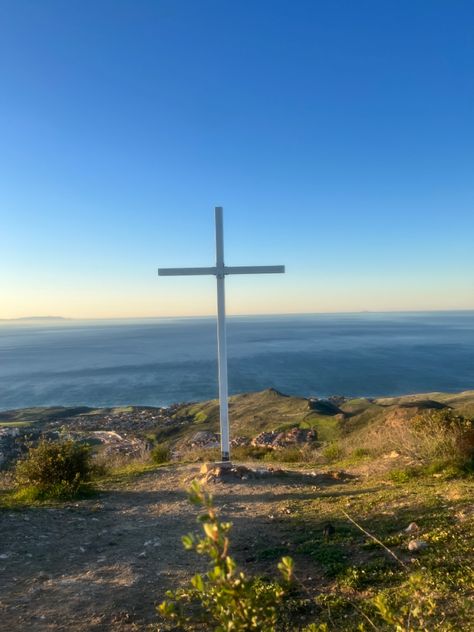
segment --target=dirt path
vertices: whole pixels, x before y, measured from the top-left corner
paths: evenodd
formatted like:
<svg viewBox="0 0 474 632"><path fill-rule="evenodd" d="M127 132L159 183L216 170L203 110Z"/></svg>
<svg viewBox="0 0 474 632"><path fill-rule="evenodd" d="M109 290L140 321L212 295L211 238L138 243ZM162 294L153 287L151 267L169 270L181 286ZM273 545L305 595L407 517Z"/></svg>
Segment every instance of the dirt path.
<svg viewBox="0 0 474 632"><path fill-rule="evenodd" d="M183 549L180 539L183 534L197 530L195 509L187 502L185 489L198 468L184 467L163 469L143 476L131 483L108 490L97 497L64 506L0 512L0 631L60 631L145 630L150 623L156 621L155 604L163 599L166 590L177 585L198 570L201 560ZM295 499L314 498L320 488L308 477L302 481L268 479L256 482L219 484L212 489L224 517L233 521L232 552L251 570L263 572L274 568L275 564L256 559L255 552L261 544L281 546L290 528L288 501Z"/></svg>

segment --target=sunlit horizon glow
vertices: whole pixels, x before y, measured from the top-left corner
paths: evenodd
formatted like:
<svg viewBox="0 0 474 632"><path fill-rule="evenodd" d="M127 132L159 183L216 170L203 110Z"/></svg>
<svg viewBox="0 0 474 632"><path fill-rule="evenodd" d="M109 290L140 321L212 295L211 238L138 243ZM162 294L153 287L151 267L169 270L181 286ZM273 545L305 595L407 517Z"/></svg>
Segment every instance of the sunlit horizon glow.
<svg viewBox="0 0 474 632"><path fill-rule="evenodd" d="M54 1L1 4L0 73L0 213L2 242L0 250L0 319L53 315L68 318L125 318L215 315L215 280L211 278L157 278L157 267L208 266L214 262L213 206L224 206L226 265L286 265L287 274L227 279L227 313L236 315L451 310L474 309L474 83L473 4L420 2L318 3L310 0L225 3L188 0L80 4Z"/></svg>
<svg viewBox="0 0 474 632"><path fill-rule="evenodd" d="M474 310L474 301L471 300L472 288L466 288L465 292L450 302L438 300L434 291L418 297L414 291L410 298L385 291L371 297L365 292L365 303L358 302L354 296L343 297L331 296L330 302L322 296L320 301L316 299L311 303L304 300L304 289L292 287L291 298L284 306L278 291L274 290L273 296L264 285L258 289L258 295L251 292L240 292L233 295L231 286L227 290L227 314L239 316L302 314L336 314L370 312L376 313ZM203 317L214 317L216 313L214 286L194 295L190 305L183 290L181 299L177 296L178 284L174 280L175 286L168 288L153 288L154 294L147 302L140 305L134 301L124 301L121 296L109 297L106 303L101 303L100 298L91 298L89 302L83 302L75 295L59 298L46 297L35 299L29 308L26 303L18 299L17 304L22 307L14 311L0 310L0 319L10 319L52 317L72 319L113 319Z"/></svg>

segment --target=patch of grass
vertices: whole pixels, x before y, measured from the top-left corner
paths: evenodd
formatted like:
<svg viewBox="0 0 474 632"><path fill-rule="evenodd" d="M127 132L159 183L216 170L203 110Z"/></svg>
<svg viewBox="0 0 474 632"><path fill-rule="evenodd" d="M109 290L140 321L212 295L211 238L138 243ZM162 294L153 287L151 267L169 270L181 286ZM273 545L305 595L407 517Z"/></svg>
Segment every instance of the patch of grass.
<svg viewBox="0 0 474 632"><path fill-rule="evenodd" d="M166 443L162 443L155 445L151 451L151 458L154 463L159 464L163 464L169 462L171 459L171 453L170 446Z"/></svg>
<svg viewBox="0 0 474 632"><path fill-rule="evenodd" d="M27 427L31 426L33 422L29 421L23 421L17 420L19 421L4 422L0 422L0 427L7 427L5 428L12 427Z"/></svg>
<svg viewBox="0 0 474 632"><path fill-rule="evenodd" d="M437 474L446 479L454 479L464 477L468 477L474 475L474 457L467 459L435 459L423 468L423 473L430 475L437 475Z"/></svg>
<svg viewBox="0 0 474 632"><path fill-rule="evenodd" d="M319 538L312 538L298 545L297 552L303 554L313 557L323 569L327 577L335 577L347 567L348 563L347 554L340 544L331 542L326 542Z"/></svg>
<svg viewBox="0 0 474 632"><path fill-rule="evenodd" d="M257 560L268 560L272 561L282 557L283 556L288 554L288 548L284 546L276 546L272 547L264 548L257 552Z"/></svg>
<svg viewBox="0 0 474 632"><path fill-rule="evenodd" d="M51 502L59 502L71 500L71 498L78 499L87 498L94 495L96 491L94 486L84 483L79 485L72 496L68 486L59 484L47 489L42 489L32 485L23 487L7 494L3 498L4 506L15 508L30 506Z"/></svg>
<svg viewBox="0 0 474 632"><path fill-rule="evenodd" d="M162 464L153 463L149 460L145 462L138 460L128 462L110 469L106 471L97 479L100 489L106 489L112 486L130 483L144 475L155 471L169 464L166 463Z"/></svg>
<svg viewBox="0 0 474 632"><path fill-rule="evenodd" d="M351 452L350 457L356 459L363 459L366 457L370 456L370 452L368 449L359 447L355 449Z"/></svg>
<svg viewBox="0 0 474 632"><path fill-rule="evenodd" d="M236 461L262 461L271 450L267 448L257 447L249 445L250 446L241 446L232 448L231 451L232 459Z"/></svg>
<svg viewBox="0 0 474 632"><path fill-rule="evenodd" d="M220 448L194 448L189 451L189 457L185 460L188 462L208 462L219 461L221 457ZM234 453L232 449L231 454L234 459Z"/></svg>
<svg viewBox="0 0 474 632"><path fill-rule="evenodd" d="M114 407L111 412L113 413L111 414L129 413L131 413L134 411L134 407L132 406L123 406L119 407Z"/></svg>
<svg viewBox="0 0 474 632"><path fill-rule="evenodd" d="M337 583L339 587L362 591L368 587L380 584L386 585L392 580L400 579L401 571L392 564L387 563L386 560L378 560L370 561L360 566L353 565L345 567L343 571L338 574Z"/></svg>
<svg viewBox="0 0 474 632"><path fill-rule="evenodd" d="M322 416L311 413L307 415L299 425L300 428L307 429L311 428L317 431L317 437L319 441L329 442L336 441L341 437L341 422L338 417L330 416Z"/></svg>
<svg viewBox="0 0 474 632"><path fill-rule="evenodd" d="M323 609L322 619L330 629L340 632L354 632L365 620L366 632L371 629L360 612L369 617L379 631L402 629L450 632L467 629L474 613L469 597L474 589L474 577L471 542L474 535L474 524L471 518L472 483L466 478L434 480L420 469L419 475L395 486L390 486L378 479L352 485L348 494L341 485L319 494L312 500L298 501L285 537L293 543L289 550L295 550L295 574L309 556L313 562L311 575L319 574L319 583L325 586L324 593L315 598ZM344 520L342 510L346 511L407 563L406 569L397 564L382 547ZM416 522L420 529L416 537L427 542L429 546L417 555L408 554L407 545L413 536L403 532L410 522ZM420 603L419 615L426 618L426 624L414 619L412 627L407 627L410 604ZM322 536L322 525L329 520L335 527L335 534L329 543ZM409 555L414 561L408 563Z"/></svg>
<svg viewBox="0 0 474 632"><path fill-rule="evenodd" d="M420 471L416 468L410 467L411 468L399 469L394 469L389 472L389 477L393 482L401 484L406 483L420 475Z"/></svg>
<svg viewBox="0 0 474 632"><path fill-rule="evenodd" d="M364 398L355 398L345 401L344 403L344 409L359 409L363 408L364 409L370 406L372 404L371 403L368 399Z"/></svg>
<svg viewBox="0 0 474 632"><path fill-rule="evenodd" d="M331 442L322 449L322 453L323 457L329 461L335 461L343 457L344 451L342 447L339 442Z"/></svg>
<svg viewBox="0 0 474 632"><path fill-rule="evenodd" d="M279 463L299 463L306 460L304 450L296 447L288 447L284 448L273 450L268 451L263 458L264 462Z"/></svg>

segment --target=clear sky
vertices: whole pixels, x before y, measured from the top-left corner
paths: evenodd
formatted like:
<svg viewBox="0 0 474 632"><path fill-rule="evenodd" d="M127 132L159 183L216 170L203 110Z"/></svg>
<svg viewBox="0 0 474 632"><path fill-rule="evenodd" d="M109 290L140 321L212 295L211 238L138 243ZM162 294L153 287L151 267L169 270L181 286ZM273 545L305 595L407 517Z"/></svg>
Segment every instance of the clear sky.
<svg viewBox="0 0 474 632"><path fill-rule="evenodd" d="M232 277L227 282L229 313L251 313L474 308L474 3L470 0L127 0L0 0L0 318L56 314L68 317L101 317L212 314L216 306L213 278L156 278L157 266L213 265L213 205L224 205L227 265L287 264L287 275Z"/></svg>

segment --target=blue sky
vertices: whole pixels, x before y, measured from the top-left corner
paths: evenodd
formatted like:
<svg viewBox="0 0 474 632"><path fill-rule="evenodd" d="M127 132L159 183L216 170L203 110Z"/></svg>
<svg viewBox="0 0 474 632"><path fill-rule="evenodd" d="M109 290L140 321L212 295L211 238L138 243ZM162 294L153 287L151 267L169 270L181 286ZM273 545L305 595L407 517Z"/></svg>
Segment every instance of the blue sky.
<svg viewBox="0 0 474 632"><path fill-rule="evenodd" d="M229 278L228 307L231 313L247 313L474 308L474 5L471 1L289 0L50 1L0 0L0 239L1 293L0 318L50 314L83 317L186 315L214 313L215 296L212 278L157 279L156 267L213 264L213 206L224 205L227 264L287 264L286 276Z"/></svg>

